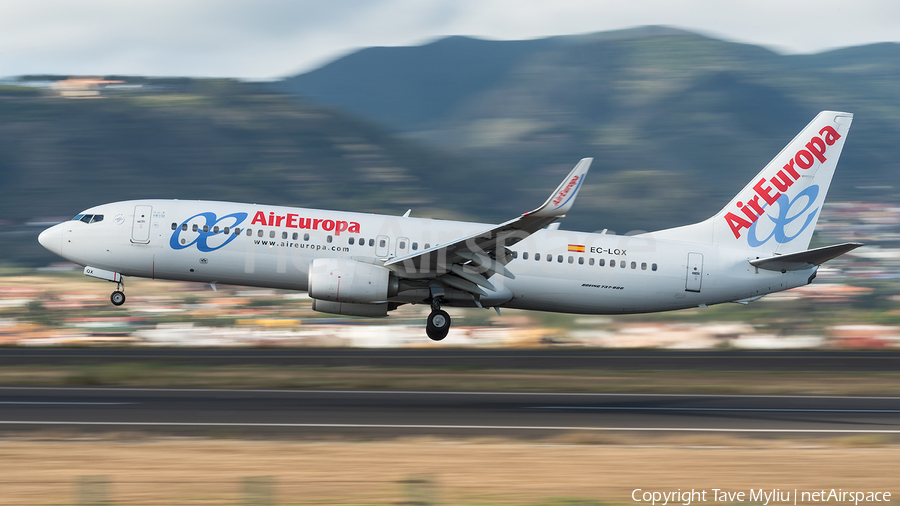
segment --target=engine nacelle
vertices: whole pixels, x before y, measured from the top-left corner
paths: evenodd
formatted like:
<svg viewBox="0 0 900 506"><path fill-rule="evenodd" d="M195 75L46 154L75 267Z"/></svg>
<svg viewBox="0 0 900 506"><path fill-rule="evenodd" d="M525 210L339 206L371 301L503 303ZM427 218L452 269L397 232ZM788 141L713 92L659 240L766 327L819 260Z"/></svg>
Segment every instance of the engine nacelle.
<svg viewBox="0 0 900 506"><path fill-rule="evenodd" d="M313 299L312 309L320 312L345 315L353 316L372 317L383 317L387 316L388 308L388 303L367 304L361 303L348 303L336 302Z"/></svg>
<svg viewBox="0 0 900 506"><path fill-rule="evenodd" d="M315 300L348 303L360 303L365 304L386 302L389 297L396 295L398 287L398 281L391 271L383 266L365 263L347 259L333 258L317 258L311 264L308 276L308 294Z"/></svg>

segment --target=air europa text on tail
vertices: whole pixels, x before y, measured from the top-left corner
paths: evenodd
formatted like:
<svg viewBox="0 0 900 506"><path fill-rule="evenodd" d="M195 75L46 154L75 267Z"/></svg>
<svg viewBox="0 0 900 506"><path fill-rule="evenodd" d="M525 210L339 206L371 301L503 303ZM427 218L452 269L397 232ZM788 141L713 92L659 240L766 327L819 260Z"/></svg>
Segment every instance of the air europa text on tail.
<svg viewBox="0 0 900 506"><path fill-rule="evenodd" d="M825 155L829 146L834 145L841 136L832 126L826 126L819 131L819 136L814 136L805 144L805 148L798 150L792 158L771 179L762 178L753 186L754 194L745 202L737 201L736 206L742 216L734 212L727 212L724 217L731 229L736 239L741 237L741 229L750 228L764 212L765 207L773 204L782 196L782 192L786 192L800 177L798 169L807 170L813 167L816 162L824 163L827 159Z"/></svg>

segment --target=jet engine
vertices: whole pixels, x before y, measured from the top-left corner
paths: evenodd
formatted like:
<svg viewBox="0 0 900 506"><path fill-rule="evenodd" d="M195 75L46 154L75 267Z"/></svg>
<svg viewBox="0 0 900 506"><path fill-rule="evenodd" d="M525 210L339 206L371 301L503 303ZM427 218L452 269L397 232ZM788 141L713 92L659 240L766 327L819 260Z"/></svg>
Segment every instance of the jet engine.
<svg viewBox="0 0 900 506"><path fill-rule="evenodd" d="M390 270L382 266L341 258L318 258L313 261L310 267L308 277L308 294L314 299L331 302L364 304L383 303L387 302L388 298L396 295L399 288L399 281Z"/></svg>

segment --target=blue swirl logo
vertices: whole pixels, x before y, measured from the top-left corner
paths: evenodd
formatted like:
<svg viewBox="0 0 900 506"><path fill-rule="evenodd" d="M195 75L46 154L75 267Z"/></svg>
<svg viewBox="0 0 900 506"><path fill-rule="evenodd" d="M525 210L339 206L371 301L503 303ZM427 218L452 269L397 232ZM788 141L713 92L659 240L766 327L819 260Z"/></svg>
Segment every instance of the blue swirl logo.
<svg viewBox="0 0 900 506"><path fill-rule="evenodd" d="M804 190L797 194L792 200L788 200L787 195L783 194L776 201L779 207L777 218L766 213L766 217L774 223L774 227L769 235L763 239L758 239L756 228L760 220L753 223L748 230L747 238L748 244L752 247L757 247L763 245L773 238L779 243L783 244L791 241L802 234L814 220L819 210L818 206L808 213L802 227L792 235L787 235L786 229L790 224L803 215L812 207L818 197L819 185L811 185ZM805 205L798 213L790 214L793 207L804 198L806 199Z"/></svg>
<svg viewBox="0 0 900 506"><path fill-rule="evenodd" d="M218 218L214 212L204 212L190 217L178 226L170 238L170 247L175 250L181 250L196 245L198 250L202 252L209 252L217 250L225 246L238 237L235 233L226 234L217 231L217 226L232 229L247 219L248 214L243 212L234 213ZM188 222L201 217L206 221L202 226L198 225L197 230L190 233L198 234L192 241L188 242L180 237L182 232L186 231Z"/></svg>

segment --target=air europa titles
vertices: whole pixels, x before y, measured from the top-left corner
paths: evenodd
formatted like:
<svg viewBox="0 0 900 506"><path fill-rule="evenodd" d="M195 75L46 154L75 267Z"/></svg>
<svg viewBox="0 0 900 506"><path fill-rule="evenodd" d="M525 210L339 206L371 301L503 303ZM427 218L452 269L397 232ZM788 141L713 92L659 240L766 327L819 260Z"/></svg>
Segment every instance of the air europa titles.
<svg viewBox="0 0 900 506"><path fill-rule="evenodd" d="M296 214L277 215L273 212L269 212L268 216L262 211L257 211L251 223L253 225L260 225L274 227L280 227L319 230L332 231L338 236L343 232L360 233L360 224L356 222L338 221L327 219L323 219L303 218Z"/></svg>
<svg viewBox="0 0 900 506"><path fill-rule="evenodd" d="M575 175L568 183L559 193L552 202L555 206L559 207L569 193L578 185L581 178L579 175Z"/></svg>
<svg viewBox="0 0 900 506"><path fill-rule="evenodd" d="M795 154L774 177L760 179L753 187L755 194L746 202L739 201L735 204L743 217L734 212L728 212L724 217L731 229L736 239L741 237L741 229L750 228L764 212L764 206L773 204L801 177L798 168L802 170L810 169L817 159L821 164L826 161L825 154L828 146L832 146L841 136L832 126L826 126L819 131L819 136L814 136L805 144L805 148L798 150ZM764 200L764 204L759 201Z"/></svg>

